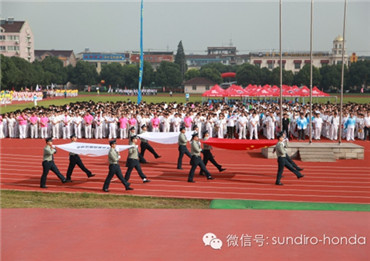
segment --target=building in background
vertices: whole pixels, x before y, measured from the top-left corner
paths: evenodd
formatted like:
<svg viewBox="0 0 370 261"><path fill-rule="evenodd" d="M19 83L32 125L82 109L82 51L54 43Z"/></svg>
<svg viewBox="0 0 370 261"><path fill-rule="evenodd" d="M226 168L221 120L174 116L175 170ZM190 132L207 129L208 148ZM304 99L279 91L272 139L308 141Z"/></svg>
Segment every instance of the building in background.
<svg viewBox="0 0 370 261"><path fill-rule="evenodd" d="M192 54L186 55L186 61L188 68L199 68L207 64L214 63L221 63L225 65L240 65L249 61L249 54L242 54L238 55L236 47L230 46L226 47L207 47L207 55L197 54Z"/></svg>
<svg viewBox="0 0 370 261"><path fill-rule="evenodd" d="M333 44L332 52L313 52L313 66L320 68L324 65L334 65L342 63L342 49L343 39L340 35L334 39ZM295 73L302 69L305 64L310 64L310 52L284 52L283 54L282 65L285 70L289 70ZM275 68L279 67L280 61L280 54L277 52L270 52L264 53L261 52L257 53L250 53L250 63L257 66L261 68L267 68L271 70ZM344 61L347 66L348 64L348 56L345 50Z"/></svg>
<svg viewBox="0 0 370 261"><path fill-rule="evenodd" d="M0 54L10 57L14 56L22 58L30 62L33 62L35 58L34 55L34 37L31 29L27 21L14 21L14 18L9 18L6 20L0 20Z"/></svg>
<svg viewBox="0 0 370 261"><path fill-rule="evenodd" d="M210 90L216 83L212 81L207 78L201 77L197 77L192 79L191 79L183 83L184 87L184 92L187 93L193 94L198 93L203 93L206 91Z"/></svg>
<svg viewBox="0 0 370 261"><path fill-rule="evenodd" d="M130 62L130 54L128 53L97 52L91 52L88 48L84 50L86 51L77 54L77 59L80 60L88 62L94 64L98 73L100 73L103 65L113 63L118 63L122 65L129 64Z"/></svg>
<svg viewBox="0 0 370 261"><path fill-rule="evenodd" d="M35 50L35 59L39 61L41 61L50 56L56 57L63 62L63 66L65 67L69 65L72 65L74 68L76 65L76 57L73 51L74 50Z"/></svg>
<svg viewBox="0 0 370 261"><path fill-rule="evenodd" d="M173 62L174 62L174 56L173 52L156 52L146 51L148 52L144 52L144 61L150 62L154 70L156 70L159 66L162 61ZM132 52L130 55L130 63L139 64L140 62L140 53L138 52Z"/></svg>

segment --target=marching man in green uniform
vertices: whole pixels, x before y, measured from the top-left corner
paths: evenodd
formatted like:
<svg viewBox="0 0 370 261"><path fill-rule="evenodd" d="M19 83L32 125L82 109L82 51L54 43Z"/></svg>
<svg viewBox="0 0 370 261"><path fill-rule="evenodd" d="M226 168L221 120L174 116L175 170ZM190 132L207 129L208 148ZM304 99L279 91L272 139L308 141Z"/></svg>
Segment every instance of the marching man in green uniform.
<svg viewBox="0 0 370 261"><path fill-rule="evenodd" d="M66 181L68 182L72 182L71 177L73 171L77 163L81 170L85 172L88 178L95 176L95 174L91 174L93 173L85 167L79 155L71 152L69 152L69 164L66 177ZM78 141L77 140L76 134L71 136L71 141L74 142Z"/></svg>
<svg viewBox="0 0 370 261"><path fill-rule="evenodd" d="M104 183L103 190L103 191L108 192L109 185L114 175L116 175L125 187L126 190L132 190L134 189L130 187L130 183L127 182L123 177L121 169L118 163L118 162L120 158L119 153L116 149L116 140L111 140L109 143L111 147L109 151L108 157L109 163L109 172Z"/></svg>
<svg viewBox="0 0 370 261"><path fill-rule="evenodd" d="M128 181L130 179L131 173L134 168L136 169L140 177L143 181L145 183L150 182L142 171L139 160L139 155L137 143L138 137L134 135L130 137L130 144L128 145L134 145L134 147L130 148L128 154L128 156L126 164L127 170L125 175L125 179Z"/></svg>
<svg viewBox="0 0 370 261"><path fill-rule="evenodd" d="M191 149L191 159L190 163L192 167L189 173L188 180L188 182L194 183L193 179L194 175L195 169L199 166L204 173L205 173L208 180L212 180L214 179L206 168L200 156L201 150L202 152L199 140L198 133L194 133L192 136Z"/></svg>
<svg viewBox="0 0 370 261"><path fill-rule="evenodd" d="M141 160L145 162L147 161L144 158L144 154L146 150L147 150L152 153L155 158L156 159L161 158L161 156L157 154L157 153L149 143L148 140L141 138L140 137L141 142L140 145L141 151L139 157L141 156ZM142 130L141 134L143 134L147 132L147 128L145 124L141 126Z"/></svg>
<svg viewBox="0 0 370 261"><path fill-rule="evenodd" d="M54 158L53 154L54 154L58 151L53 147L52 142L52 138L47 138L46 141L46 146L44 147L43 156L43 160L42 164L43 168L43 172L40 183L40 187L43 188L47 188L46 185L47 176L50 170L52 170L58 177L64 184L66 181L65 177L62 175L57 167L54 162Z"/></svg>
<svg viewBox="0 0 370 261"><path fill-rule="evenodd" d="M202 149L203 157L203 162L206 167L207 164L209 160L219 171L220 172L222 172L226 170L225 168L222 168L222 166L216 162L212 153L211 152L212 148L213 149L210 145L203 143L203 151ZM203 134L203 141L205 141L209 139L209 133L208 131L204 131ZM200 174L200 175L204 175L203 171L201 169Z"/></svg>
<svg viewBox="0 0 370 261"><path fill-rule="evenodd" d="M277 144L275 148L276 153L278 158L278 169L277 176L275 184L278 185L283 185L280 181L285 167L287 168L296 175L298 179L299 179L305 176L298 171L300 170L295 169L291 164L286 158L287 153L286 148L284 142L284 136L280 134L278 137L279 142Z"/></svg>
<svg viewBox="0 0 370 261"><path fill-rule="evenodd" d="M185 153L190 159L192 156L186 147L187 141L187 137L186 139L185 133L186 131L184 126L183 125L180 129L180 133L178 138L178 142L179 148L178 146L179 154L177 166L177 169L182 169L182 159Z"/></svg>

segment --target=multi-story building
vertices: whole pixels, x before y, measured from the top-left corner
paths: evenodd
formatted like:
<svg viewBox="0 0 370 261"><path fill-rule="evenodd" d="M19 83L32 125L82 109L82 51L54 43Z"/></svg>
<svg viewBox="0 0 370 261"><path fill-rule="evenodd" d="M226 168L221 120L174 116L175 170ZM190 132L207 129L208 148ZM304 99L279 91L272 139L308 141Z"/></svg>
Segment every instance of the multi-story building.
<svg viewBox="0 0 370 261"><path fill-rule="evenodd" d="M47 57L52 56L56 57L63 62L63 66L65 67L69 65L72 65L74 68L76 65L76 58L74 53L73 50L35 50L35 59L39 61L41 61L45 59Z"/></svg>
<svg viewBox="0 0 370 261"><path fill-rule="evenodd" d="M128 53L122 53L100 52L91 52L88 48L84 50L86 51L77 54L77 59L91 63L93 63L96 67L97 72L100 73L103 65L113 63L118 63L122 65L128 64L130 60L130 54Z"/></svg>
<svg viewBox="0 0 370 261"><path fill-rule="evenodd" d="M334 39L333 44L332 52L313 52L313 66L320 68L321 67L328 64L333 65L342 63L342 49L343 39L340 35ZM282 56L282 65L285 70L289 70L295 73L302 69L305 64L310 64L310 52L284 52ZM264 53L261 52L257 53L250 53L250 63L260 67L261 68L267 68L272 70L280 65L280 54L277 52L270 52ZM347 66L348 64L348 56L345 49L344 61Z"/></svg>
<svg viewBox="0 0 370 261"><path fill-rule="evenodd" d="M249 61L249 55L245 54L237 55L237 51L236 47L231 46L227 47L207 47L207 55L193 54L186 55L186 62L189 68L199 68L207 64L214 63L221 63L225 65L240 65Z"/></svg>
<svg viewBox="0 0 370 261"><path fill-rule="evenodd" d="M32 31L27 21L14 21L14 18L9 18L6 20L0 20L0 54L10 57L15 56L20 57L30 62L33 62L35 58L34 55L34 39Z"/></svg>
<svg viewBox="0 0 370 261"><path fill-rule="evenodd" d="M174 56L173 52L155 52L147 51L149 52L144 52L144 61L151 63L152 67L156 70L159 66L162 61L173 62L174 62ZM134 52L130 54L130 59L131 63L140 63L140 53L136 52Z"/></svg>

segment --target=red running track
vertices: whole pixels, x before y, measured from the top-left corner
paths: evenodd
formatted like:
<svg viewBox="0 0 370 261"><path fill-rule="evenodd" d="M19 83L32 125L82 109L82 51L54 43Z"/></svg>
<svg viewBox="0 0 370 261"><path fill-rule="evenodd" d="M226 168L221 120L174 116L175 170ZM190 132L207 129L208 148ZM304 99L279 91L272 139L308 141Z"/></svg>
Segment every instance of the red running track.
<svg viewBox="0 0 370 261"><path fill-rule="evenodd" d="M142 196L170 197L181 198L270 200L288 201L361 203L370 203L370 142L358 141L356 143L365 147L365 160L341 160L331 163L313 163L297 161L298 165L304 168L305 178L297 180L293 174L285 169L283 181L284 186L274 186L277 169L276 159L267 159L263 157L259 150L251 151L233 151L214 148L213 152L218 162L228 169L224 172L219 174L213 165L209 165L209 170L216 179L209 181L196 174L195 183L186 183L187 177L190 167L188 158L184 157L183 166L185 170L176 170L176 164L178 153L176 145L165 145L150 143L162 157L156 160L150 153L146 151L146 159L151 163L142 165L144 173L153 181L144 185L134 169L130 182L136 190L128 192L125 191L122 184L117 181L112 182L110 189L110 194L126 194ZM1 189L7 189L52 192L79 192L102 193L102 186L108 171L107 157L82 157L84 164L97 176L89 179L77 166L72 177L73 183L62 184L53 173L49 172L47 184L48 189L39 189L39 182L42 171L42 153L45 142L40 139L36 140L2 139L1 144L1 158L0 162L1 180ZM54 161L64 176L68 166L68 153L59 149ZM125 172L125 160L128 152L123 152L120 156L124 159L120 162L123 172ZM81 142L102 143L107 143L107 140L81 140ZM53 144L61 144L69 142L68 140L55 140ZM127 140L118 140L118 144L127 144Z"/></svg>
<svg viewBox="0 0 370 261"><path fill-rule="evenodd" d="M266 261L299 260L306 261L368 260L369 256L368 240L370 235L369 226L370 212L305 211L265 210L194 210L188 209L174 210L124 209L2 209L2 227L1 260L64 260L75 261L92 260L172 260L262 260ZM203 243L203 236L207 233L213 233L222 243L221 249L215 249Z"/></svg>

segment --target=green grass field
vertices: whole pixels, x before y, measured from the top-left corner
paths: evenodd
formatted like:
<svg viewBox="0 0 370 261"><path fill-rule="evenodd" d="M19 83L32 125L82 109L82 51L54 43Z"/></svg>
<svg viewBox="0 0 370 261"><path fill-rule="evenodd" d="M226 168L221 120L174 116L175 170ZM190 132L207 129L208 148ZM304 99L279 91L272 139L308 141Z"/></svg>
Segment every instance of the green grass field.
<svg viewBox="0 0 370 261"><path fill-rule="evenodd" d="M104 94L98 95L95 93L90 93L82 92L79 97L57 99L51 100L39 101L37 105L47 107L51 105L63 105L75 102L81 101L88 101L92 100L96 102L107 102L128 101L129 99L135 103L138 99L134 96L108 95ZM150 103L173 102L182 103L186 102L184 94L175 94L171 97L167 94L160 94L156 96L143 96L143 101ZM361 104L370 103L370 94L366 93L367 94L348 94L344 95L344 103L350 102L361 103ZM0 107L0 113L5 113L24 109L33 107L33 102L27 102L29 103L16 104L4 106ZM198 94L197 95L193 94L195 95L190 95L190 102L202 102L202 96ZM313 98L313 102L325 103L330 100L326 98ZM338 97L337 101L339 104L339 94L332 94ZM331 102L335 103L335 99L331 97ZM308 98L305 98L305 102L308 102Z"/></svg>
<svg viewBox="0 0 370 261"><path fill-rule="evenodd" d="M1 208L137 208L160 209L208 209L210 205L210 200L192 199L159 198L151 197L132 196L124 195L101 194L85 193L54 193L34 192L7 190L1 190Z"/></svg>

